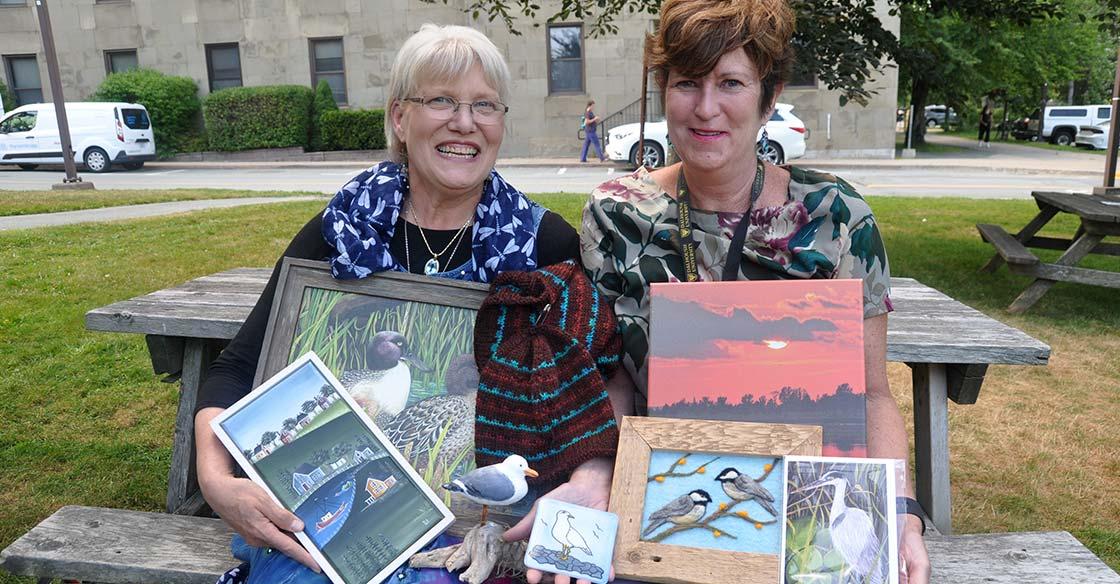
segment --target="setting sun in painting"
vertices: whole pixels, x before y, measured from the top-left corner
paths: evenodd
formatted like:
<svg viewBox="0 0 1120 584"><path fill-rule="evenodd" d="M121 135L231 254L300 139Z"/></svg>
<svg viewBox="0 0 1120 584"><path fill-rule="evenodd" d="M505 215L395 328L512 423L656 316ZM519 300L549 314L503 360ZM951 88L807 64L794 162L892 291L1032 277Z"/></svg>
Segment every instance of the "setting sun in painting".
<svg viewBox="0 0 1120 584"><path fill-rule="evenodd" d="M655 284L651 288L651 307L648 403L650 416L809 424L824 427L824 453L835 456L864 456L866 452L866 420L864 386L862 282L858 280L789 280Z"/></svg>

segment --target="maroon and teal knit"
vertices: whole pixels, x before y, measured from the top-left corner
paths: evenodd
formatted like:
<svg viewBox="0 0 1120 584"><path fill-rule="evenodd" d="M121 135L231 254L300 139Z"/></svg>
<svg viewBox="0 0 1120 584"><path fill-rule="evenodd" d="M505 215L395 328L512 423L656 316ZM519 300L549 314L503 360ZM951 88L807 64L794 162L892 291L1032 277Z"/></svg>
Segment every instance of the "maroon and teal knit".
<svg viewBox="0 0 1120 584"><path fill-rule="evenodd" d="M479 466L496 463L513 453L525 457L546 483L565 479L576 466L592 458L615 455L619 433L604 381L619 365L621 340L613 312L577 264L569 261L532 272L504 272L497 277L478 314L475 329L475 354L480 376L475 429L476 461Z"/></svg>

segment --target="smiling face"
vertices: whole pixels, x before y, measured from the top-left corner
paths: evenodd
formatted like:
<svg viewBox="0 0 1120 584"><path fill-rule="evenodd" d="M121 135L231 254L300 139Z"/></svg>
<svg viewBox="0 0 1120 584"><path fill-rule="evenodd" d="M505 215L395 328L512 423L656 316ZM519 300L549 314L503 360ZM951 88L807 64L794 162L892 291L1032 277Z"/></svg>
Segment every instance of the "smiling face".
<svg viewBox="0 0 1120 584"><path fill-rule="evenodd" d="M483 183L495 163L504 133L504 116L492 124L479 124L471 112L470 103L481 101L499 102L499 92L487 83L481 66L476 63L458 79L441 81L423 81L409 97L422 97L426 99L443 96L462 102L450 119L444 119L428 108L416 102L397 101L392 106L391 118L396 136L405 146L409 168L410 188L437 197L480 192Z"/></svg>
<svg viewBox="0 0 1120 584"><path fill-rule="evenodd" d="M678 154L690 169L701 171L718 171L729 167L737 169L745 162L753 160L758 132L769 116L769 110L760 114L759 107L763 89L756 68L743 49L737 48L723 54L712 71L700 78L687 77L674 70L669 70L665 93L665 105L669 136ZM774 98L781 92L779 86Z"/></svg>

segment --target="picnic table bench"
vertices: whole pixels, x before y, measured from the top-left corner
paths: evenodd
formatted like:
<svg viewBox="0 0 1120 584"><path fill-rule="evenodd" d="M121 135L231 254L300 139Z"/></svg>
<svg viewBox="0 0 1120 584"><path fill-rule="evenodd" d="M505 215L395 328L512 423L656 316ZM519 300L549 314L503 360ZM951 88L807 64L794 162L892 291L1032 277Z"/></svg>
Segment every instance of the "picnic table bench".
<svg viewBox="0 0 1120 584"><path fill-rule="evenodd" d="M913 378L917 495L927 514L942 533L951 533L948 437L948 399L960 404L976 403L988 364L1046 365L1051 350L1047 345L1014 328L993 319L911 278L892 278L892 296L895 311L889 317L887 359L911 366ZM179 376L181 387L168 488L167 511L180 514L195 514L205 506L198 489L194 469L193 415L198 389L211 361L237 332L265 286L271 270L261 268L238 268L192 280L183 284L92 310L86 314L86 325L90 330L145 334L155 373Z"/></svg>
<svg viewBox="0 0 1120 584"><path fill-rule="evenodd" d="M1031 193L1039 208L1039 213L1013 237L1000 226L989 224L976 224L981 237L995 248L996 254L981 268L982 272L993 272L1005 263L1013 273L1034 276L1034 280L1008 307L1009 312L1020 313L1030 308L1057 282L1070 282L1120 288L1120 273L1081 267L1076 265L1089 254L1120 255L1120 244L1102 242L1106 236L1120 236L1120 197L1094 194L1035 191ZM1060 212L1075 214L1080 220L1080 226L1071 239L1047 237L1035 235ZM1054 263L1043 262L1027 248L1065 250Z"/></svg>
<svg viewBox="0 0 1120 584"><path fill-rule="evenodd" d="M45 584L55 577L110 584L121 583L213 584L219 575L238 563L230 554L228 545L232 532L218 519L67 505L52 515L0 553L0 567L14 574L39 577L39 584ZM1052 584L1076 582L1099 584L1120 584L1120 576L1065 531L950 536L927 534L925 540L932 564L932 584Z"/></svg>

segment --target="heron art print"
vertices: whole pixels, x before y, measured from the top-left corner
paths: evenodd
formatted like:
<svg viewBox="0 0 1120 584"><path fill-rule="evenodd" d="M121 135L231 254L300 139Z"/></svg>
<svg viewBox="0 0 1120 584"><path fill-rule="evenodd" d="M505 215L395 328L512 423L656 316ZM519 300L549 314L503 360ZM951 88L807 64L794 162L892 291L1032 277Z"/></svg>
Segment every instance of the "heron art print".
<svg viewBox="0 0 1120 584"><path fill-rule="evenodd" d="M819 582L837 584L897 584L897 516L894 503L896 490L895 461L876 459L854 459L811 457L788 457L786 461L785 499L786 503L783 548L784 563L783 582Z"/></svg>

